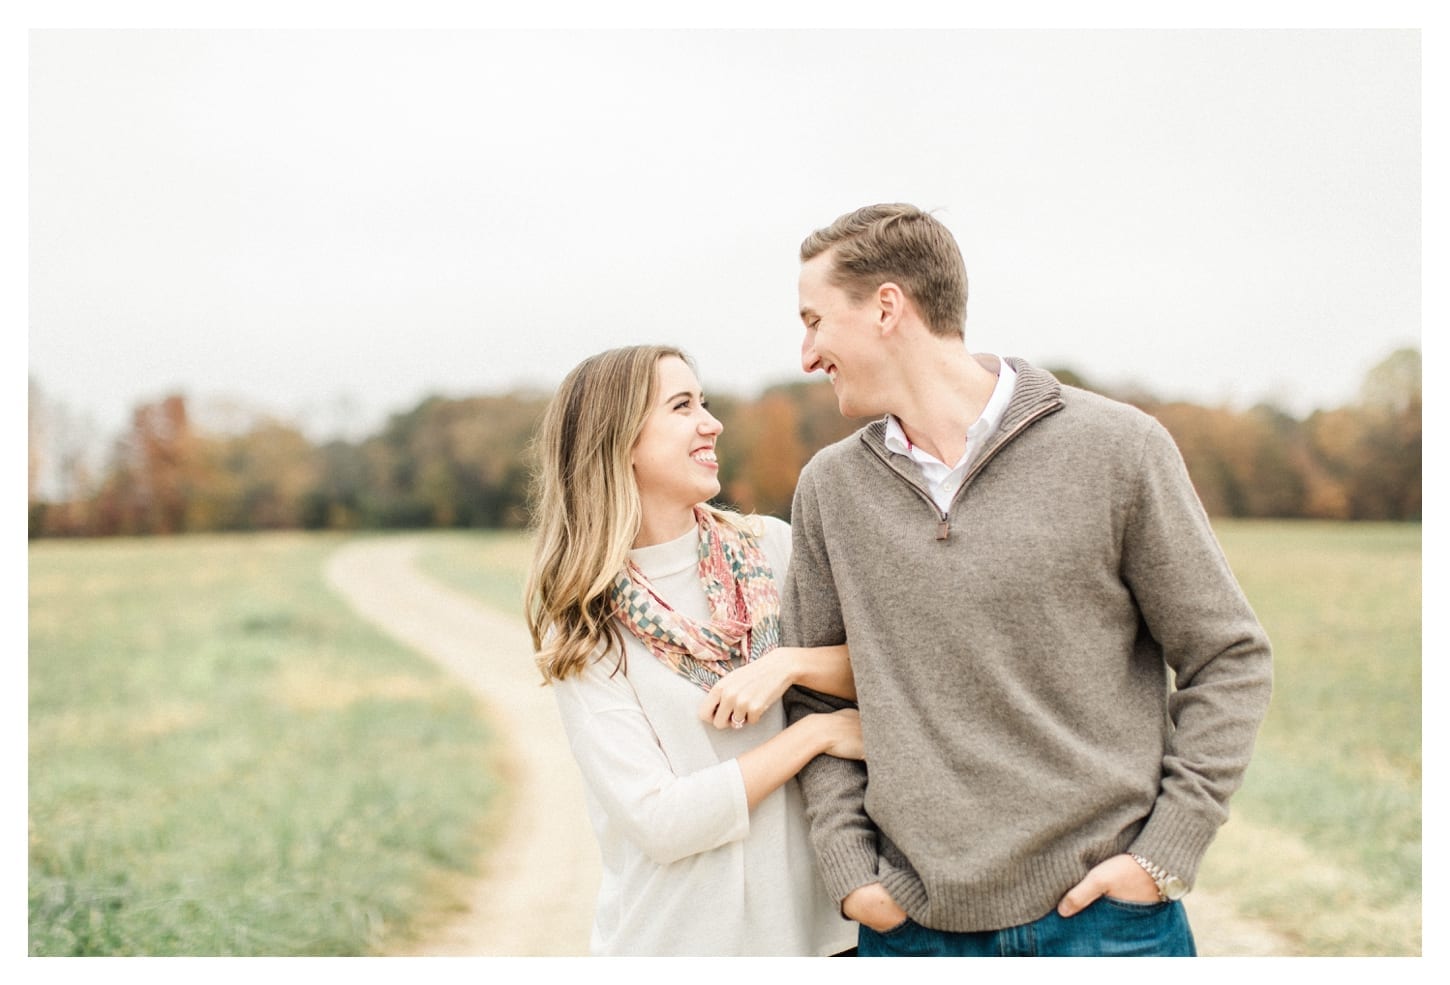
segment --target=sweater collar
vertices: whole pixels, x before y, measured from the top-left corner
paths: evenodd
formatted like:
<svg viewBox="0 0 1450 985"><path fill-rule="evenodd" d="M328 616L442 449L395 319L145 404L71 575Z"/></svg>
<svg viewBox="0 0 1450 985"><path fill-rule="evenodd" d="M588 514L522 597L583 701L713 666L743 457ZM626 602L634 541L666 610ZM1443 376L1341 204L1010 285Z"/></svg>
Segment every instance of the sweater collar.
<svg viewBox="0 0 1450 985"><path fill-rule="evenodd" d="M1017 357L1004 357L1004 361L1017 373L1011 398L1002 414L988 452L1014 437L1018 426L1036 417L1061 407L1062 386L1052 374L1036 367ZM866 426L861 432L862 440L883 452L887 451L886 441L887 419L883 418Z"/></svg>
<svg viewBox="0 0 1450 985"><path fill-rule="evenodd" d="M1011 362L994 358L997 365L997 381L987 403L979 416L967 429L967 440L972 447L996 434L1014 391L1016 372ZM919 462L936 460L930 454L914 447L896 415L886 414L884 440L887 448L894 453L909 455ZM940 463L949 466L953 463Z"/></svg>
<svg viewBox="0 0 1450 985"><path fill-rule="evenodd" d="M700 532L698 526L693 526L684 534L672 540L644 547L631 549L627 557L650 579L661 579L697 566L699 561Z"/></svg>

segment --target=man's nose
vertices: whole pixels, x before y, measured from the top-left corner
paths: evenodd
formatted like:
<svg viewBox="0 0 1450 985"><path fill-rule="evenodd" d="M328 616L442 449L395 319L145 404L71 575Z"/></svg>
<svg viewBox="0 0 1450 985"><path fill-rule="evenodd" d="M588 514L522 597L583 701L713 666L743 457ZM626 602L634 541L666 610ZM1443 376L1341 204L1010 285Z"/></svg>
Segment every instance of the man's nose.
<svg viewBox="0 0 1450 985"><path fill-rule="evenodd" d="M807 332L803 338L801 349L801 365L804 372L808 374L813 372L819 367L819 358L815 351L811 334Z"/></svg>

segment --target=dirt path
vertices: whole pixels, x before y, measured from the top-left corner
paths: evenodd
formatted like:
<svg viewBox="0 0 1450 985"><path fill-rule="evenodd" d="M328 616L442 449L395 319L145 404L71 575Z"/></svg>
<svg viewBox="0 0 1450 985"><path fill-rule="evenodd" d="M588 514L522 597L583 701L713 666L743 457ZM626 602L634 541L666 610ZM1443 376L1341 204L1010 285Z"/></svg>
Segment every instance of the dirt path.
<svg viewBox="0 0 1450 985"><path fill-rule="evenodd" d="M530 659L531 647L523 621L490 611L470 598L423 576L414 565L418 540L398 537L363 540L344 546L331 557L326 572L330 584L363 616L403 643L440 664L481 699L507 742L504 781L510 785L510 808L501 841L481 864L482 877L469 889L467 909L408 952L415 955L586 955L593 900L599 879L598 853L586 819L580 783L549 692L540 686ZM1196 889L1185 901L1201 955L1292 955L1294 946L1263 924L1238 915L1230 901Z"/></svg>
<svg viewBox="0 0 1450 985"><path fill-rule="evenodd" d="M587 954L593 901L599 882L598 851L587 821L580 782L550 693L543 687L532 663L530 640L522 621L489 611L468 597L423 576L413 565L419 542L404 537L360 540L340 548L327 563L327 580L360 614L409 647L440 664L480 698L506 744L503 780L508 789L508 812L500 840L480 866L482 877L469 888L467 910L410 949L412 955L554 956Z"/></svg>

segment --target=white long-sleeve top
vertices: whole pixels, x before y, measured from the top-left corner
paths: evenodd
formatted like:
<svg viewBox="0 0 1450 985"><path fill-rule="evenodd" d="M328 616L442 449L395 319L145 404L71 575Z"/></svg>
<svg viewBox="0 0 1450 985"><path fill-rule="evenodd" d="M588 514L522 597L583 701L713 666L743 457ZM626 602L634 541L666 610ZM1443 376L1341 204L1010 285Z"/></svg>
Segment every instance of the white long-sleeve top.
<svg viewBox="0 0 1450 985"><path fill-rule="evenodd" d="M782 731L786 722L779 702L755 725L719 731L697 717L706 693L659 662L636 638L625 632L626 669L612 675L617 655L593 662L583 674L553 686L565 730L583 778L587 807L602 855L602 878L591 937L591 953L602 955L827 955L855 946L856 925L843 919L817 872L801 798L794 779L771 793L751 812L736 757ZM697 574L698 532L693 530L677 540L632 551L630 556L675 610L695 620L708 620L707 602ZM765 516L764 550L778 581L784 577L790 554L789 525Z"/></svg>

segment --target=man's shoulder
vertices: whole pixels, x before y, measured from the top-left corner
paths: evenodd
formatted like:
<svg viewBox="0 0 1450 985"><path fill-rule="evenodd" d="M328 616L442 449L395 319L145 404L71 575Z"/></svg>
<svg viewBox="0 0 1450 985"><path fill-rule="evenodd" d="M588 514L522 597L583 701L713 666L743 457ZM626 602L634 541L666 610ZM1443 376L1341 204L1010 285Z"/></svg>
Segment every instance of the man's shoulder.
<svg viewBox="0 0 1450 985"><path fill-rule="evenodd" d="M1144 410L1129 403L1092 391L1064 384L1061 388L1061 397L1067 414L1058 415L1062 420L1075 426L1115 430L1133 434L1139 434L1159 426L1157 420Z"/></svg>

